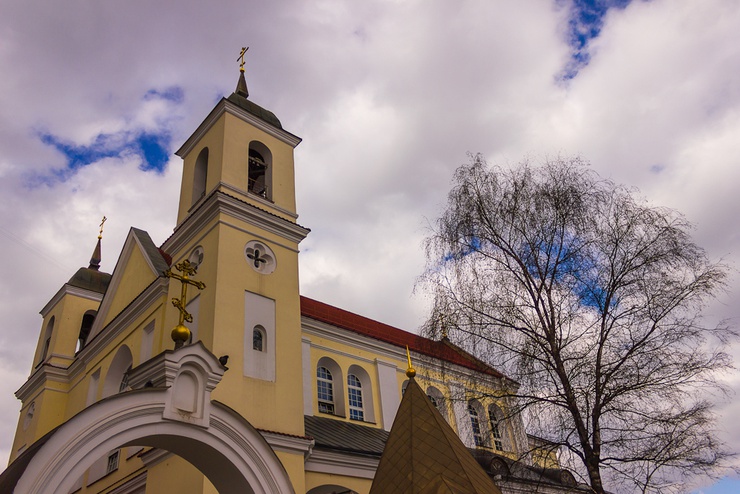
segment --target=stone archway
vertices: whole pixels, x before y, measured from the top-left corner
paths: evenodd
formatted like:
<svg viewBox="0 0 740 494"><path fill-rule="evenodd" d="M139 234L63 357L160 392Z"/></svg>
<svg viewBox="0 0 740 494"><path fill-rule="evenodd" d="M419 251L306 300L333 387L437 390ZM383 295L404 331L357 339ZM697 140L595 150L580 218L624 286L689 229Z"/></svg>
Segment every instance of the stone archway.
<svg viewBox="0 0 740 494"><path fill-rule="evenodd" d="M133 371L132 378L149 383L156 381L157 367L168 370L165 386L145 387L105 399L82 411L51 433L35 451L15 484L14 494L67 494L80 476L99 458L111 450L131 445L157 447L171 452L185 459L201 471L222 494L285 494L295 492L282 464L264 438L243 417L224 405L209 400L210 392L220 378L217 359L200 345L196 344L161 355L162 365ZM177 403L194 403L194 417L190 417ZM195 381L195 385L180 386L177 379L182 374ZM179 389L193 394L193 401L177 395ZM211 385L199 387L197 382Z"/></svg>

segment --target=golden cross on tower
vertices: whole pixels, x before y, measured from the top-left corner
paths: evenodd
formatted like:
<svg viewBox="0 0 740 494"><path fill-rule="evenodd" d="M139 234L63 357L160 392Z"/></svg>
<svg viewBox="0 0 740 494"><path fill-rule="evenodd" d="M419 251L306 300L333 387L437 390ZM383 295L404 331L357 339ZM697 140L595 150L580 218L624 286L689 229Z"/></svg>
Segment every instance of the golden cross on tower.
<svg viewBox="0 0 740 494"><path fill-rule="evenodd" d="M197 266L192 265L187 259L175 265L175 268L182 273L182 275L174 274L170 268L164 272L165 276L179 280L181 283L181 299L173 298L171 303L180 311L179 321L178 325L172 330L171 337L175 343L175 349L182 347L185 342L189 340L190 336L190 330L184 324L184 322L192 322L193 318L191 314L187 312L186 307L187 301L186 297L187 293L187 286L192 285L201 290L205 289L205 284L199 281L193 280L189 278L197 273Z"/></svg>
<svg viewBox="0 0 740 494"><path fill-rule="evenodd" d="M249 48L250 47L242 47L240 54L240 55L237 59L237 61L240 61L240 71L244 73L244 66L245 64L244 57Z"/></svg>
<svg viewBox="0 0 740 494"><path fill-rule="evenodd" d="M102 220L99 226L100 227L98 239L102 239L102 236L104 224L107 220L107 216L103 216Z"/></svg>

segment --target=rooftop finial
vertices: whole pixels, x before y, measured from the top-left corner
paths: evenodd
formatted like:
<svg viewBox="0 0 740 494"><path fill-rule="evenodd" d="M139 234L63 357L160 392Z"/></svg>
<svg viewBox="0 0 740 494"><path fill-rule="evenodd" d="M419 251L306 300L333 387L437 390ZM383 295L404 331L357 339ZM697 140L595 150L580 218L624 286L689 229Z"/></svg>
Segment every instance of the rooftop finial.
<svg viewBox="0 0 740 494"><path fill-rule="evenodd" d="M407 377L410 379L415 377L416 373L415 369L412 366L409 348L407 344L406 348L408 367L406 373Z"/></svg>
<svg viewBox="0 0 740 494"><path fill-rule="evenodd" d="M244 57L249 48L250 47L242 47L240 54L240 55L237 59L237 61L240 61L240 72L244 72L244 66L245 64Z"/></svg>
<svg viewBox="0 0 740 494"><path fill-rule="evenodd" d="M242 47L240 54L237 60L240 64L240 74L239 79L235 93L244 97L244 98L248 98L249 95L244 73L244 66L245 64L244 57L249 48L250 47Z"/></svg>
<svg viewBox="0 0 740 494"><path fill-rule="evenodd" d="M90 260L90 265L89 263L88 269L99 270L100 266L101 258L101 244L103 229L103 225L107 219L104 215L99 226L100 228L96 246Z"/></svg>
<svg viewBox="0 0 740 494"><path fill-rule="evenodd" d="M107 216L103 216L102 220L99 226L100 227L98 239L102 239L102 235L104 226L104 224L107 220Z"/></svg>

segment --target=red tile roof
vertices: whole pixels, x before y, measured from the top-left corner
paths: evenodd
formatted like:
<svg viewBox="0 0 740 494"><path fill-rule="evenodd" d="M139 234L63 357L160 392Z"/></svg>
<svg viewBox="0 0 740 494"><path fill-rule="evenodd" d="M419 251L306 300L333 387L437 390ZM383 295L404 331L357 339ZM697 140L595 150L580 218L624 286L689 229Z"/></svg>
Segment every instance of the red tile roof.
<svg viewBox="0 0 740 494"><path fill-rule="evenodd" d="M373 338L401 347L408 346L412 351L497 377L505 377L501 373L472 356L447 340L435 341L344 310L306 297L301 296L301 315L305 317L355 332L361 335Z"/></svg>

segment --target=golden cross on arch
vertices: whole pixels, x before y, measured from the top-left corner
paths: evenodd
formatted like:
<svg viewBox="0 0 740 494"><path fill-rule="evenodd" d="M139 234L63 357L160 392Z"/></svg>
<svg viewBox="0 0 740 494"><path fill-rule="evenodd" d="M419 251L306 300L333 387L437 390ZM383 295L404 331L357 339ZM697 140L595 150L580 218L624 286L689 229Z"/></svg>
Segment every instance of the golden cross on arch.
<svg viewBox="0 0 740 494"><path fill-rule="evenodd" d="M181 298L172 298L172 303L180 312L178 325L172 331L171 336L175 343L175 348L180 348L190 337L190 332L188 328L184 326L184 322L192 322L194 317L186 310L187 298L187 286L192 285L201 290L206 287L204 283L189 278L197 273L197 266L192 265L187 259L175 265L175 268L182 273L182 275L174 274L170 268L162 273L167 277L176 279L181 282Z"/></svg>
<svg viewBox="0 0 740 494"><path fill-rule="evenodd" d="M249 48L250 47L242 47L240 54L240 55L237 59L237 61L240 61L240 71L244 73L244 66L245 64L244 57Z"/></svg>

